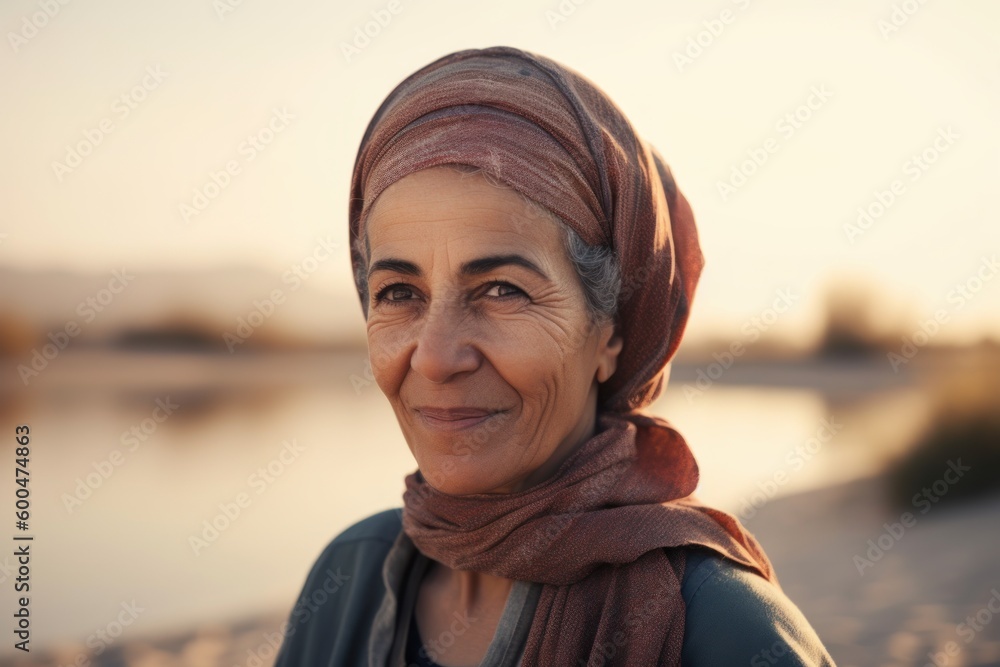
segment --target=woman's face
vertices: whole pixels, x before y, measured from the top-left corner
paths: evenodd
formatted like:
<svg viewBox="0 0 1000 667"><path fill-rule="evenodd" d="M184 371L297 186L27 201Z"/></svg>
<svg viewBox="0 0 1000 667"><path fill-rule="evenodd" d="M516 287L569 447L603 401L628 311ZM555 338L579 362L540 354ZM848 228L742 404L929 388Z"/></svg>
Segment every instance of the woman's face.
<svg viewBox="0 0 1000 667"><path fill-rule="evenodd" d="M610 323L593 326L589 318L584 291L563 246L560 223L538 214L514 191L489 184L480 173L462 173L446 166L411 173L384 190L372 208L365 229L370 246L367 334L374 378L392 405L405 438L425 479L435 488L449 494L506 493L525 489L549 477L576 446L593 434L598 384L613 374L622 343Z"/></svg>

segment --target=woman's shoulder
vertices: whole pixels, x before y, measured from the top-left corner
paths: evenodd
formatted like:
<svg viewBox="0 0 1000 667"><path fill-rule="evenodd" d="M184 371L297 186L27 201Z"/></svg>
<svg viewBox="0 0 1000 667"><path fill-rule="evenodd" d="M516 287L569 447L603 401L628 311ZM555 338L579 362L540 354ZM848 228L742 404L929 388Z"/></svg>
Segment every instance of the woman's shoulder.
<svg viewBox="0 0 1000 667"><path fill-rule="evenodd" d="M339 568L351 572L349 587L353 588L361 584L370 585L380 584L382 564L402 530L401 509L397 508L375 513L357 521L346 528L330 540L313 563L307 578L306 587L314 586L318 580Z"/></svg>
<svg viewBox="0 0 1000 667"><path fill-rule="evenodd" d="M835 665L815 631L795 604L776 586L753 571L706 549L690 549L688 553L686 570L682 586L682 594L686 607L683 663L692 665L713 664L748 664L752 667L779 665Z"/></svg>
<svg viewBox="0 0 1000 667"><path fill-rule="evenodd" d="M355 522L333 538L328 548L335 548L342 545L357 542L378 542L391 544L395 541L402 526L402 508L395 508L378 512Z"/></svg>
<svg viewBox="0 0 1000 667"><path fill-rule="evenodd" d="M385 590L382 577L383 564L402 528L401 509L391 509L370 515L352 524L329 541L310 568L301 591L284 627L285 637L274 666L326 664L346 665L357 664L366 651L369 630L379 610Z"/></svg>
<svg viewBox="0 0 1000 667"><path fill-rule="evenodd" d="M352 565L362 562L373 565L388 553L402 528L401 507L375 513L357 521L344 529L327 543L312 565L310 578L318 572L335 565Z"/></svg>

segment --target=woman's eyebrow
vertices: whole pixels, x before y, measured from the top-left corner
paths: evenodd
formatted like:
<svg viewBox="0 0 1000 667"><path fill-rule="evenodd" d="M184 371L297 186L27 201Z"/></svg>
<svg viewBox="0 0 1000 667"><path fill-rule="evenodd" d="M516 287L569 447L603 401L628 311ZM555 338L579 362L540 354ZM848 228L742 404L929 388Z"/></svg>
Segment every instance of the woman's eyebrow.
<svg viewBox="0 0 1000 667"><path fill-rule="evenodd" d="M519 254L504 254L487 256L468 261L461 265L460 270L461 275L480 275L491 271L499 267L511 265L520 266L536 273L544 279L549 280L548 276L533 262ZM377 271L390 271L419 277L423 274L417 265L409 261L395 258L385 258L373 262L368 273L369 277Z"/></svg>
<svg viewBox="0 0 1000 667"><path fill-rule="evenodd" d="M378 271L390 271L419 277L422 273L419 267L415 264L405 260L393 258L386 258L375 261L371 265L368 272L369 277L374 273Z"/></svg>
<svg viewBox="0 0 1000 667"><path fill-rule="evenodd" d="M534 263L528 259L518 254L506 254L502 255L493 255L471 260L462 264L460 270L463 275L478 275L489 272L499 267L511 265L520 266L536 273L544 279L548 280L548 276Z"/></svg>

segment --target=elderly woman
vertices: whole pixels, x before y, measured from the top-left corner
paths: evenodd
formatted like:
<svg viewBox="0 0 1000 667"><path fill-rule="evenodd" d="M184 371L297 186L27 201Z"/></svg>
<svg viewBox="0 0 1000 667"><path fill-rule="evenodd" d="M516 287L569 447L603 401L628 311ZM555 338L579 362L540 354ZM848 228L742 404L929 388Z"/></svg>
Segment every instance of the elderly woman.
<svg viewBox="0 0 1000 667"><path fill-rule="evenodd" d="M733 516L701 504L692 496L698 481L698 467L684 439L665 420L639 411L659 395L685 325L703 261L691 210L657 151L638 137L624 115L593 82L549 59L507 46L452 53L422 68L399 84L374 115L361 144L353 174L349 219L355 280L366 321L371 364L376 382L389 400L419 469L405 478L404 507L369 516L338 535L316 561L286 627L277 666L486 666L829 665L833 662L803 615L781 591L766 553Z"/></svg>

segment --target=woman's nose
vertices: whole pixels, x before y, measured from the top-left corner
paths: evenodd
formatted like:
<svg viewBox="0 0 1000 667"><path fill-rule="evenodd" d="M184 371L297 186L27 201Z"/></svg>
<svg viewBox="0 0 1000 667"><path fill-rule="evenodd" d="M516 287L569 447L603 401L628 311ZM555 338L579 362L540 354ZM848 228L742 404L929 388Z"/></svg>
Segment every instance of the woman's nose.
<svg viewBox="0 0 1000 667"><path fill-rule="evenodd" d="M443 305L439 308L432 307L425 315L418 331L416 345L411 357L411 369L435 383L444 383L457 374L476 370L481 362L481 356L473 342L474 334L466 319L469 315L456 305Z"/></svg>

